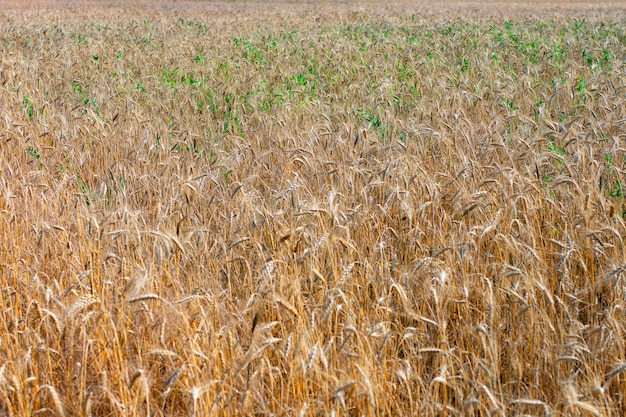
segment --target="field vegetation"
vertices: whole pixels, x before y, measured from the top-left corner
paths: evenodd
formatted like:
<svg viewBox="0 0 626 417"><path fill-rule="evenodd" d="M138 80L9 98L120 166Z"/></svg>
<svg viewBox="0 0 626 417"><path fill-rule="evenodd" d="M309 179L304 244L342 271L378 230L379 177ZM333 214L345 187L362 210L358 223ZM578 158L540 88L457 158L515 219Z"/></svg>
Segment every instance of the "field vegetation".
<svg viewBox="0 0 626 417"><path fill-rule="evenodd" d="M457 415L491 416L536 415L620 416L626 414L626 254L625 250L626 20L618 17L437 16L400 12L288 10L219 12L171 7L155 10L129 8L41 9L0 11L0 415L26 416Z"/></svg>

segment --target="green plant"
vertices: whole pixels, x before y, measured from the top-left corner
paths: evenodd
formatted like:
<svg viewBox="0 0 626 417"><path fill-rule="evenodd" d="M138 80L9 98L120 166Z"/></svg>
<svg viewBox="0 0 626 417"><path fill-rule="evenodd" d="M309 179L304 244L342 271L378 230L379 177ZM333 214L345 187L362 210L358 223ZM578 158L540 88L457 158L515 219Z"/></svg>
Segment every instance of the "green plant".
<svg viewBox="0 0 626 417"><path fill-rule="evenodd" d="M146 93L147 91L147 90L143 85L141 81L137 81L136 84L136 89L142 93Z"/></svg>
<svg viewBox="0 0 626 417"><path fill-rule="evenodd" d="M615 180L612 187L609 191L608 195L611 197L620 197L624 195L623 190L623 188L619 180Z"/></svg>
<svg viewBox="0 0 626 417"><path fill-rule="evenodd" d="M564 161L562 157L565 156L565 150L562 146L557 146L554 140L550 140L550 141L547 146L547 149L555 153L557 156L554 157L554 159L558 164L559 165L563 165Z"/></svg>
<svg viewBox="0 0 626 417"><path fill-rule="evenodd" d="M242 38L236 38L232 39L236 46L241 46L244 48L244 52L243 57L253 63L260 65L266 65L267 63L260 49L251 44L249 40Z"/></svg>
<svg viewBox="0 0 626 417"><path fill-rule="evenodd" d="M25 148L26 153L30 155L36 159L40 168L43 166L41 159L41 156L37 149L33 147L29 146Z"/></svg>
<svg viewBox="0 0 626 417"><path fill-rule="evenodd" d="M585 81L583 77L578 77L576 81L576 85L575 88L578 94L577 104L584 104L586 97L587 88L586 85Z"/></svg>
<svg viewBox="0 0 626 417"><path fill-rule="evenodd" d="M93 97L89 97L81 85L76 81L72 81L71 86L85 110L90 107L94 109L97 115L98 113L98 106L96 101Z"/></svg>
<svg viewBox="0 0 626 417"><path fill-rule="evenodd" d="M75 177L77 185L78 185L84 201L86 206L91 206L90 193L86 183L83 180L77 173Z"/></svg>
<svg viewBox="0 0 626 417"><path fill-rule="evenodd" d="M163 70L161 73L161 77L164 83L173 89L177 89L178 68L169 68L171 69Z"/></svg>
<svg viewBox="0 0 626 417"><path fill-rule="evenodd" d="M28 96L24 95L23 97L23 101L22 108L25 109L28 116L29 120L33 120L35 116L35 113L34 106L32 102L29 98Z"/></svg>

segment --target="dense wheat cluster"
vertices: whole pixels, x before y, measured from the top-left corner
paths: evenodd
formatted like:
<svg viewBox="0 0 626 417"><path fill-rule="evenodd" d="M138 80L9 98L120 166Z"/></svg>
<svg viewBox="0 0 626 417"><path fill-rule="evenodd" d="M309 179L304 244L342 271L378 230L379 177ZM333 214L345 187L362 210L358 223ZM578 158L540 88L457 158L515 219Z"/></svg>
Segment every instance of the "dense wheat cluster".
<svg viewBox="0 0 626 417"><path fill-rule="evenodd" d="M426 18L418 13L308 10L222 12L197 8L17 9L0 14L0 416L151 416L322 415L352 416L439 415L577 415L618 416L626 414L626 255L625 251L626 21L618 15L585 18L557 17Z"/></svg>

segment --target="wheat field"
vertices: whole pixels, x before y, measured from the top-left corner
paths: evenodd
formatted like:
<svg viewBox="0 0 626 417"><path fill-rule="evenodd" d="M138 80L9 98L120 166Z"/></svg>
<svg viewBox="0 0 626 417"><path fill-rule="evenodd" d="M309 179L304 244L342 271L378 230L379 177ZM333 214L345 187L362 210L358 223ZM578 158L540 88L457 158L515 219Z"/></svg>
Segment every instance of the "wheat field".
<svg viewBox="0 0 626 417"><path fill-rule="evenodd" d="M199 2L74 3L42 0L34 3L6 2L0 23L0 416L445 416L620 416L626 414L626 254L624 246L626 210L626 15L622 4L538 2L525 6L481 6L470 2L410 4Z"/></svg>

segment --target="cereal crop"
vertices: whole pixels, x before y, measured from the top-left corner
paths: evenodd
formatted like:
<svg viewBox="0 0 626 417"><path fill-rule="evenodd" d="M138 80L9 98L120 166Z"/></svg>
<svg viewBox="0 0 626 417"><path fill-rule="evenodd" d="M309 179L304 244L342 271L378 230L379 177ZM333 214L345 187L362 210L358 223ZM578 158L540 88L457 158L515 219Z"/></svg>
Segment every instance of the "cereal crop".
<svg viewBox="0 0 626 417"><path fill-rule="evenodd" d="M71 5L44 0L26 6L17 2L0 13L0 416L273 416L524 415L620 416L626 414L626 201L626 16L618 4L537 3L541 14L500 4L490 11L467 2L423 6L330 3L150 2Z"/></svg>

